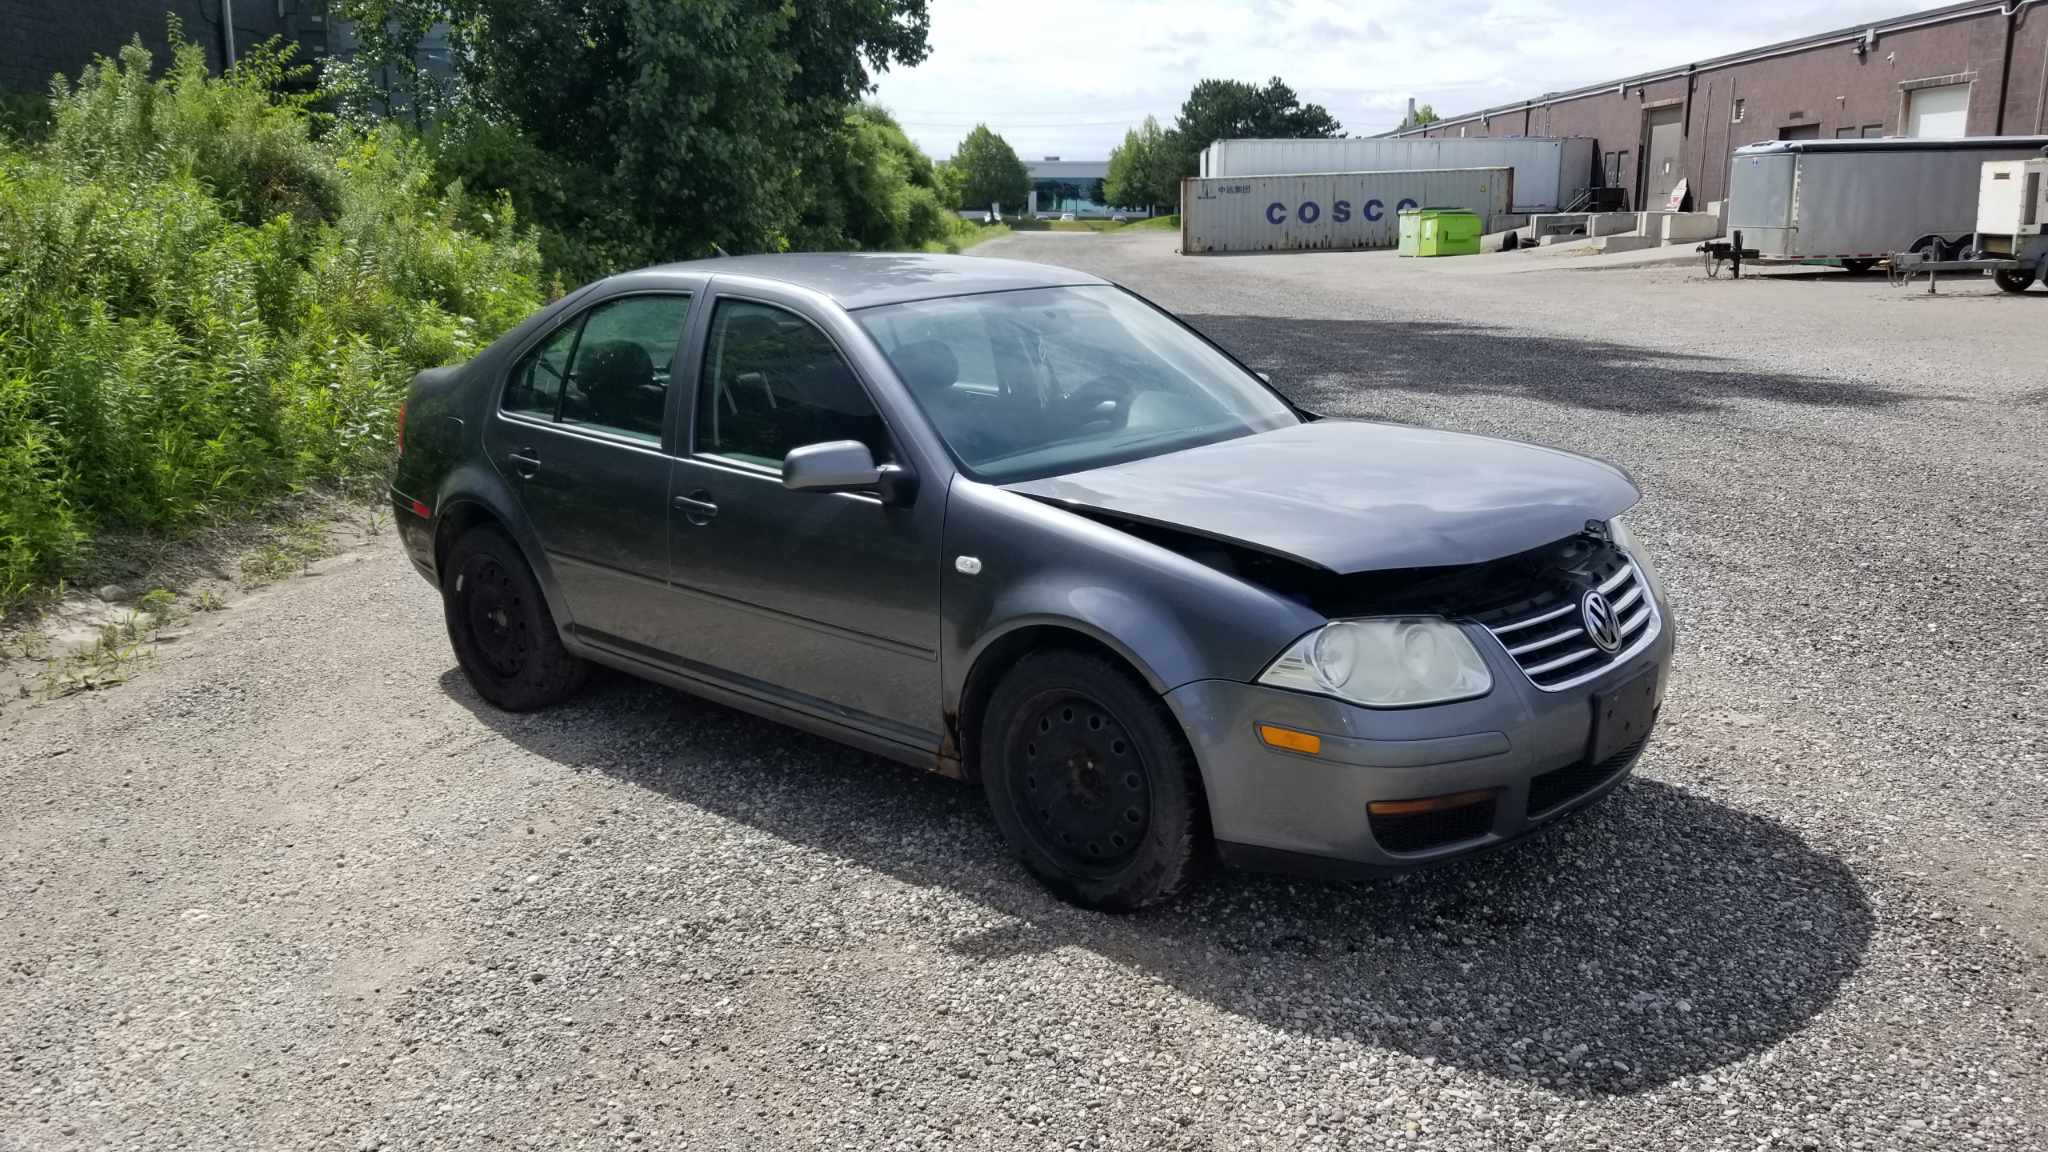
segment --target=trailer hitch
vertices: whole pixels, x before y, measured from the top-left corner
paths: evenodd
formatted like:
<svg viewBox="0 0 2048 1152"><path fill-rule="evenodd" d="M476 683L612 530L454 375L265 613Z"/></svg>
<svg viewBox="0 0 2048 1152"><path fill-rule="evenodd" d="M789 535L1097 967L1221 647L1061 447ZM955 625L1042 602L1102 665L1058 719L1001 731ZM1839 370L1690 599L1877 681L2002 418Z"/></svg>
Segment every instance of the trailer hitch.
<svg viewBox="0 0 2048 1152"><path fill-rule="evenodd" d="M1718 276L1721 265L1725 262L1730 268L1732 278L1740 279L1743 259L1758 259L1759 253L1757 249L1743 247L1743 233L1738 230L1733 233L1730 241L1710 241L1702 243L1696 250L1701 253L1707 276L1714 279Z"/></svg>

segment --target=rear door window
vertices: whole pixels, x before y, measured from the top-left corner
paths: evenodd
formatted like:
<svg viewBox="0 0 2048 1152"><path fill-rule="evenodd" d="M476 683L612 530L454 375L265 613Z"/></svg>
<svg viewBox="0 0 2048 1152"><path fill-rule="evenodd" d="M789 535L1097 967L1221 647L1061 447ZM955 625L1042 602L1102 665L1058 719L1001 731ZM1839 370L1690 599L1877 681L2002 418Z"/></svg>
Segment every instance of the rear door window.
<svg viewBox="0 0 2048 1152"><path fill-rule="evenodd" d="M559 328L517 364L504 394L503 408L568 425L590 427L658 444L671 371L691 297L685 294L664 293L626 296L606 301Z"/></svg>
<svg viewBox="0 0 2048 1152"><path fill-rule="evenodd" d="M586 315L561 405L561 422L595 427L658 443L672 365L690 302L688 295L651 294L622 297L600 305Z"/></svg>
<svg viewBox="0 0 2048 1152"><path fill-rule="evenodd" d="M580 321L572 321L559 328L525 356L515 368L503 398L503 408L507 411L527 414L553 420L557 413Z"/></svg>

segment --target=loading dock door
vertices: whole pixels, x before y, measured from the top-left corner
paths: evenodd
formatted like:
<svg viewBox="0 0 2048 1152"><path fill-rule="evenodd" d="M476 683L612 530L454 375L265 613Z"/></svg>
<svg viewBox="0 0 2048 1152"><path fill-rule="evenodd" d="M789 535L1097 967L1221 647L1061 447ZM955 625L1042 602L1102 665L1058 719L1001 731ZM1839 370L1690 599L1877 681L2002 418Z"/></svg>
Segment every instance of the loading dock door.
<svg viewBox="0 0 2048 1152"><path fill-rule="evenodd" d="M1682 149L1683 145L1682 105L1673 105L1648 109L1644 114L1644 158L1643 190L1638 204L1661 206L1683 175Z"/></svg>
<svg viewBox="0 0 2048 1152"><path fill-rule="evenodd" d="M1966 135L1970 85L1966 83L1914 89L1908 93L1905 136L1921 138L1960 138Z"/></svg>

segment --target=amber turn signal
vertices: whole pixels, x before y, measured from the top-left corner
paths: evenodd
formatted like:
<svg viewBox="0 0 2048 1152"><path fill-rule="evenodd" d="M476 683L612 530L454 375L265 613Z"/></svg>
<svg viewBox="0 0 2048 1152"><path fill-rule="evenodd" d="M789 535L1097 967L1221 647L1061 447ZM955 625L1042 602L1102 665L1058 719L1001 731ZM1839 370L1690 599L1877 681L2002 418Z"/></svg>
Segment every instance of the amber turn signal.
<svg viewBox="0 0 2048 1152"><path fill-rule="evenodd" d="M1258 731L1263 742L1270 746L1311 755L1319 755L1323 743L1318 735L1267 724L1259 724Z"/></svg>

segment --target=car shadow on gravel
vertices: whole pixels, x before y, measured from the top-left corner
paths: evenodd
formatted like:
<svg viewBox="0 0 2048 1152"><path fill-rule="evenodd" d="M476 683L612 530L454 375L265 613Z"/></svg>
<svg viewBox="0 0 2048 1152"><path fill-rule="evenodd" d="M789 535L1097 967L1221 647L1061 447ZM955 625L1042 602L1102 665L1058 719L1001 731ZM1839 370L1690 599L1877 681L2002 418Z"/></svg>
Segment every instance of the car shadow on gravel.
<svg viewBox="0 0 2048 1152"><path fill-rule="evenodd" d="M1932 397L1855 382L1788 373L1760 372L1731 359L1605 342L1534 336L1490 326L1406 321L1312 320L1259 316L1190 314L1181 317L1251 367L1269 374L1284 393L1307 408L1347 412L1377 388L1450 396L1501 395L1606 411L1647 414L1695 413L1719 409L1734 401L1774 401L1808 406L1873 408Z"/></svg>
<svg viewBox="0 0 2048 1152"><path fill-rule="evenodd" d="M1809 846L1784 825L1640 776L1563 825L1502 851L1396 879L1335 884L1223 871L1171 906L1125 917L1091 913L1057 902L1032 882L1002 844L975 787L911 769L628 677L601 672L574 702L540 714L510 715L487 706L453 668L440 686L501 737L567 768L602 772L660 795L916 886L946 889L989 909L995 926L954 937L948 947L969 964L994 969L1065 949L1084 949L1226 1012L1290 1032L1342 1040L1585 1097L1636 1093L1758 1053L1797 1031L1828 1005L1870 946L1874 917L1858 880L1842 862Z"/></svg>

